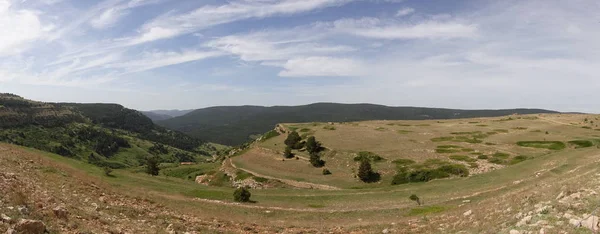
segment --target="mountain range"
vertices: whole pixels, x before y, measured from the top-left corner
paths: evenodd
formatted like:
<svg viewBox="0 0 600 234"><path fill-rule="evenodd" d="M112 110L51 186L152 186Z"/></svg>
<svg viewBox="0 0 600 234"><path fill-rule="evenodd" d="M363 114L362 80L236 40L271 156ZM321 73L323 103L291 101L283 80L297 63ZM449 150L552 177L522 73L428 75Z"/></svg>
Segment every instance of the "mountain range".
<svg viewBox="0 0 600 234"><path fill-rule="evenodd" d="M198 109L181 116L171 118L154 120L157 124L170 129L176 130L207 141L227 145L239 145L251 140L253 136L262 134L274 128L277 123L314 122L342 122L372 120L413 120L491 117L519 114L559 113L555 111L540 109L512 109L490 110L469 110L415 107L395 107L371 104L316 103L307 105L295 106L275 106L271 107L257 106L221 106ZM146 114L150 117L153 114Z"/></svg>

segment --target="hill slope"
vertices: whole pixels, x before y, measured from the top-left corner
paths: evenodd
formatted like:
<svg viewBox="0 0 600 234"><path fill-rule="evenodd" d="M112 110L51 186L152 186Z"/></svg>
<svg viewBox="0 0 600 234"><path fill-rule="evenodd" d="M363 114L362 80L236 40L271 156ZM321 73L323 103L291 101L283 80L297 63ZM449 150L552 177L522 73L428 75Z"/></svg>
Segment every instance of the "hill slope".
<svg viewBox="0 0 600 234"><path fill-rule="evenodd" d="M537 109L476 110L466 110L411 107L393 107L369 104L351 104L318 103L302 106L276 106L272 107L252 106L234 106L214 107L199 109L182 116L158 122L158 124L179 131L213 142L229 145L237 145L248 141L250 136L261 134L272 129L277 123L320 122L340 122L374 120L415 120L438 119L447 119L502 116L514 114L558 113L553 111Z"/></svg>
<svg viewBox="0 0 600 234"><path fill-rule="evenodd" d="M28 100L13 94L0 94L0 141L26 146L68 157L84 160L96 165L117 168L127 167L140 165L150 155L160 156L165 162L186 161L192 160L200 154L211 155L200 147L204 144L199 140L179 132L168 130L153 123L149 118L138 112L116 104L86 104L64 103L47 103Z"/></svg>

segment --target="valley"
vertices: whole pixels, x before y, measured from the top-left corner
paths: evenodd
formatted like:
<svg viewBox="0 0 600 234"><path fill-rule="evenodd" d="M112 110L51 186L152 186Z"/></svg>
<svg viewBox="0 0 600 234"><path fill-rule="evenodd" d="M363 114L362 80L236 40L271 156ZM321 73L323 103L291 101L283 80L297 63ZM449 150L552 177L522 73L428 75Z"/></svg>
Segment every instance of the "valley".
<svg viewBox="0 0 600 234"><path fill-rule="evenodd" d="M142 162L123 168L115 168L108 177L101 168L84 160L7 144L0 145L1 175L0 185L7 192L1 199L0 212L13 219L29 218L42 220L49 230L67 233L85 229L95 232L138 232L144 230L157 230L172 233L184 232L283 233L312 232L355 233L452 233L462 231L478 233L494 230L501 233L549 232L589 232L597 221L587 219L596 208L597 198L600 155L598 148L600 137L596 123L599 116L582 114L533 114L495 117L440 120L384 120L345 122L280 123L275 130L266 133L255 141L240 148L227 149L189 165L180 165L178 160L161 159L159 176L146 175ZM303 148L292 151L294 158L284 158L285 140L292 131L297 131L303 142L311 136L321 143L322 149L319 154L325 165L320 168L310 164L311 155ZM412 174L423 171L440 175L438 169L447 165L468 170L468 174L447 174L422 181L410 179ZM361 160L368 160L381 180L367 184L356 177ZM249 204L234 202L232 195L237 186L248 186L251 196ZM69 211L68 220L59 219L51 210L60 205ZM130 144L138 146L145 144L126 136ZM421 205L409 199L410 195L418 195ZM118 157L129 158L124 149L117 152ZM27 207L30 212L24 215L16 207ZM5 221L0 227L8 228L16 224ZM332 174L324 175L324 168Z"/></svg>

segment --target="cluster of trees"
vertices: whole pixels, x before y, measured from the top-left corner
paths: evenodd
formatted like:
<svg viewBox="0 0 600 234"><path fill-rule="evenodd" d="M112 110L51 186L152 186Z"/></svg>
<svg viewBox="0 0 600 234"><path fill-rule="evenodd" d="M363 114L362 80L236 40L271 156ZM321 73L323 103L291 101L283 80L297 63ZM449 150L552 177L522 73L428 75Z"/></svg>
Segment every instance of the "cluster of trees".
<svg viewBox="0 0 600 234"><path fill-rule="evenodd" d="M295 156L292 151L294 149L298 150L304 148L309 153L310 157L309 162L315 167L322 167L325 165L325 161L321 159L321 152L325 148L323 148L321 143L317 141L315 137L313 136L308 137L306 141L302 141L302 139L296 131L292 131L288 136L284 142L286 146L283 157L287 158L291 158Z"/></svg>

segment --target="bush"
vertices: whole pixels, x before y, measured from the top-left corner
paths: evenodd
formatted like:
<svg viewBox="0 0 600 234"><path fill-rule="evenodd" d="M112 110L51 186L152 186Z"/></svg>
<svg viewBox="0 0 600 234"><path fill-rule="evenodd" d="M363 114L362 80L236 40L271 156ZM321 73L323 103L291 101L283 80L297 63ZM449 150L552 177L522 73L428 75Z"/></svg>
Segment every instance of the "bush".
<svg viewBox="0 0 600 234"><path fill-rule="evenodd" d="M112 176L111 174L113 170L112 168L108 167L103 167L104 175L106 176L110 176L108 177Z"/></svg>
<svg viewBox="0 0 600 234"><path fill-rule="evenodd" d="M421 204L420 199L417 195L413 194L408 198L411 200L417 202L417 203L420 207Z"/></svg>
<svg viewBox="0 0 600 234"><path fill-rule="evenodd" d="M246 188L242 187L235 190L233 195L235 203L236 202L250 202L251 193Z"/></svg>
<svg viewBox="0 0 600 234"><path fill-rule="evenodd" d="M157 157L149 157L147 160L146 169L146 173L152 175L152 176L156 176L158 175L160 170L159 165L159 161Z"/></svg>
<svg viewBox="0 0 600 234"><path fill-rule="evenodd" d="M312 153L310 154L310 158L309 160L312 166L313 165L315 167L323 167L325 165L325 161L321 160L320 155L319 153Z"/></svg>
<svg viewBox="0 0 600 234"><path fill-rule="evenodd" d="M524 161L528 159L528 157L526 156L521 155L514 157L510 162L511 165L516 164L517 164Z"/></svg>
<svg viewBox="0 0 600 234"><path fill-rule="evenodd" d="M377 182L380 178L380 174L373 171L370 163L369 160L362 160L358 170L358 176L361 181L368 183Z"/></svg>
<svg viewBox="0 0 600 234"><path fill-rule="evenodd" d="M296 131L294 131L290 133L284 142L288 147L295 148L300 141L301 141L301 137L299 135Z"/></svg>
<svg viewBox="0 0 600 234"><path fill-rule="evenodd" d="M498 152L492 155L492 156L497 158L506 159L511 156L510 155L510 154Z"/></svg>
<svg viewBox="0 0 600 234"><path fill-rule="evenodd" d="M323 168L322 174L325 175L331 175L332 174L329 170L325 168L324 170Z"/></svg>
<svg viewBox="0 0 600 234"><path fill-rule="evenodd" d="M496 157L488 159L488 162L496 164L501 164L499 165L506 164L506 161L500 158L497 158Z"/></svg>
<svg viewBox="0 0 600 234"><path fill-rule="evenodd" d="M566 146L563 142L557 141L519 141L518 143L517 141L517 145L524 147L539 148L554 150L561 150L566 148Z"/></svg>
<svg viewBox="0 0 600 234"><path fill-rule="evenodd" d="M453 165L444 165L435 170L437 170L450 174L456 175L461 177L465 177L469 176L469 170L463 165L455 164L451 164Z"/></svg>
<svg viewBox="0 0 600 234"><path fill-rule="evenodd" d="M591 147L595 144L593 142L586 140L573 140L575 141L571 141L567 142L569 143L576 146L575 148L584 148Z"/></svg>
<svg viewBox="0 0 600 234"><path fill-rule="evenodd" d="M450 159L459 161L470 162L474 162L477 160L475 159L474 159L468 156L464 155L453 155L448 157L450 158Z"/></svg>
<svg viewBox="0 0 600 234"><path fill-rule="evenodd" d="M486 155L480 155L479 154L478 159L487 159L490 158Z"/></svg>
<svg viewBox="0 0 600 234"><path fill-rule="evenodd" d="M366 151L362 151L358 153L358 156L354 157L354 159L353 160L357 162L365 160L367 160L375 162L383 161L386 159L374 153Z"/></svg>
<svg viewBox="0 0 600 234"><path fill-rule="evenodd" d="M285 149L283 154L284 158L292 158L294 157L294 153L293 155L291 147L287 146Z"/></svg>

